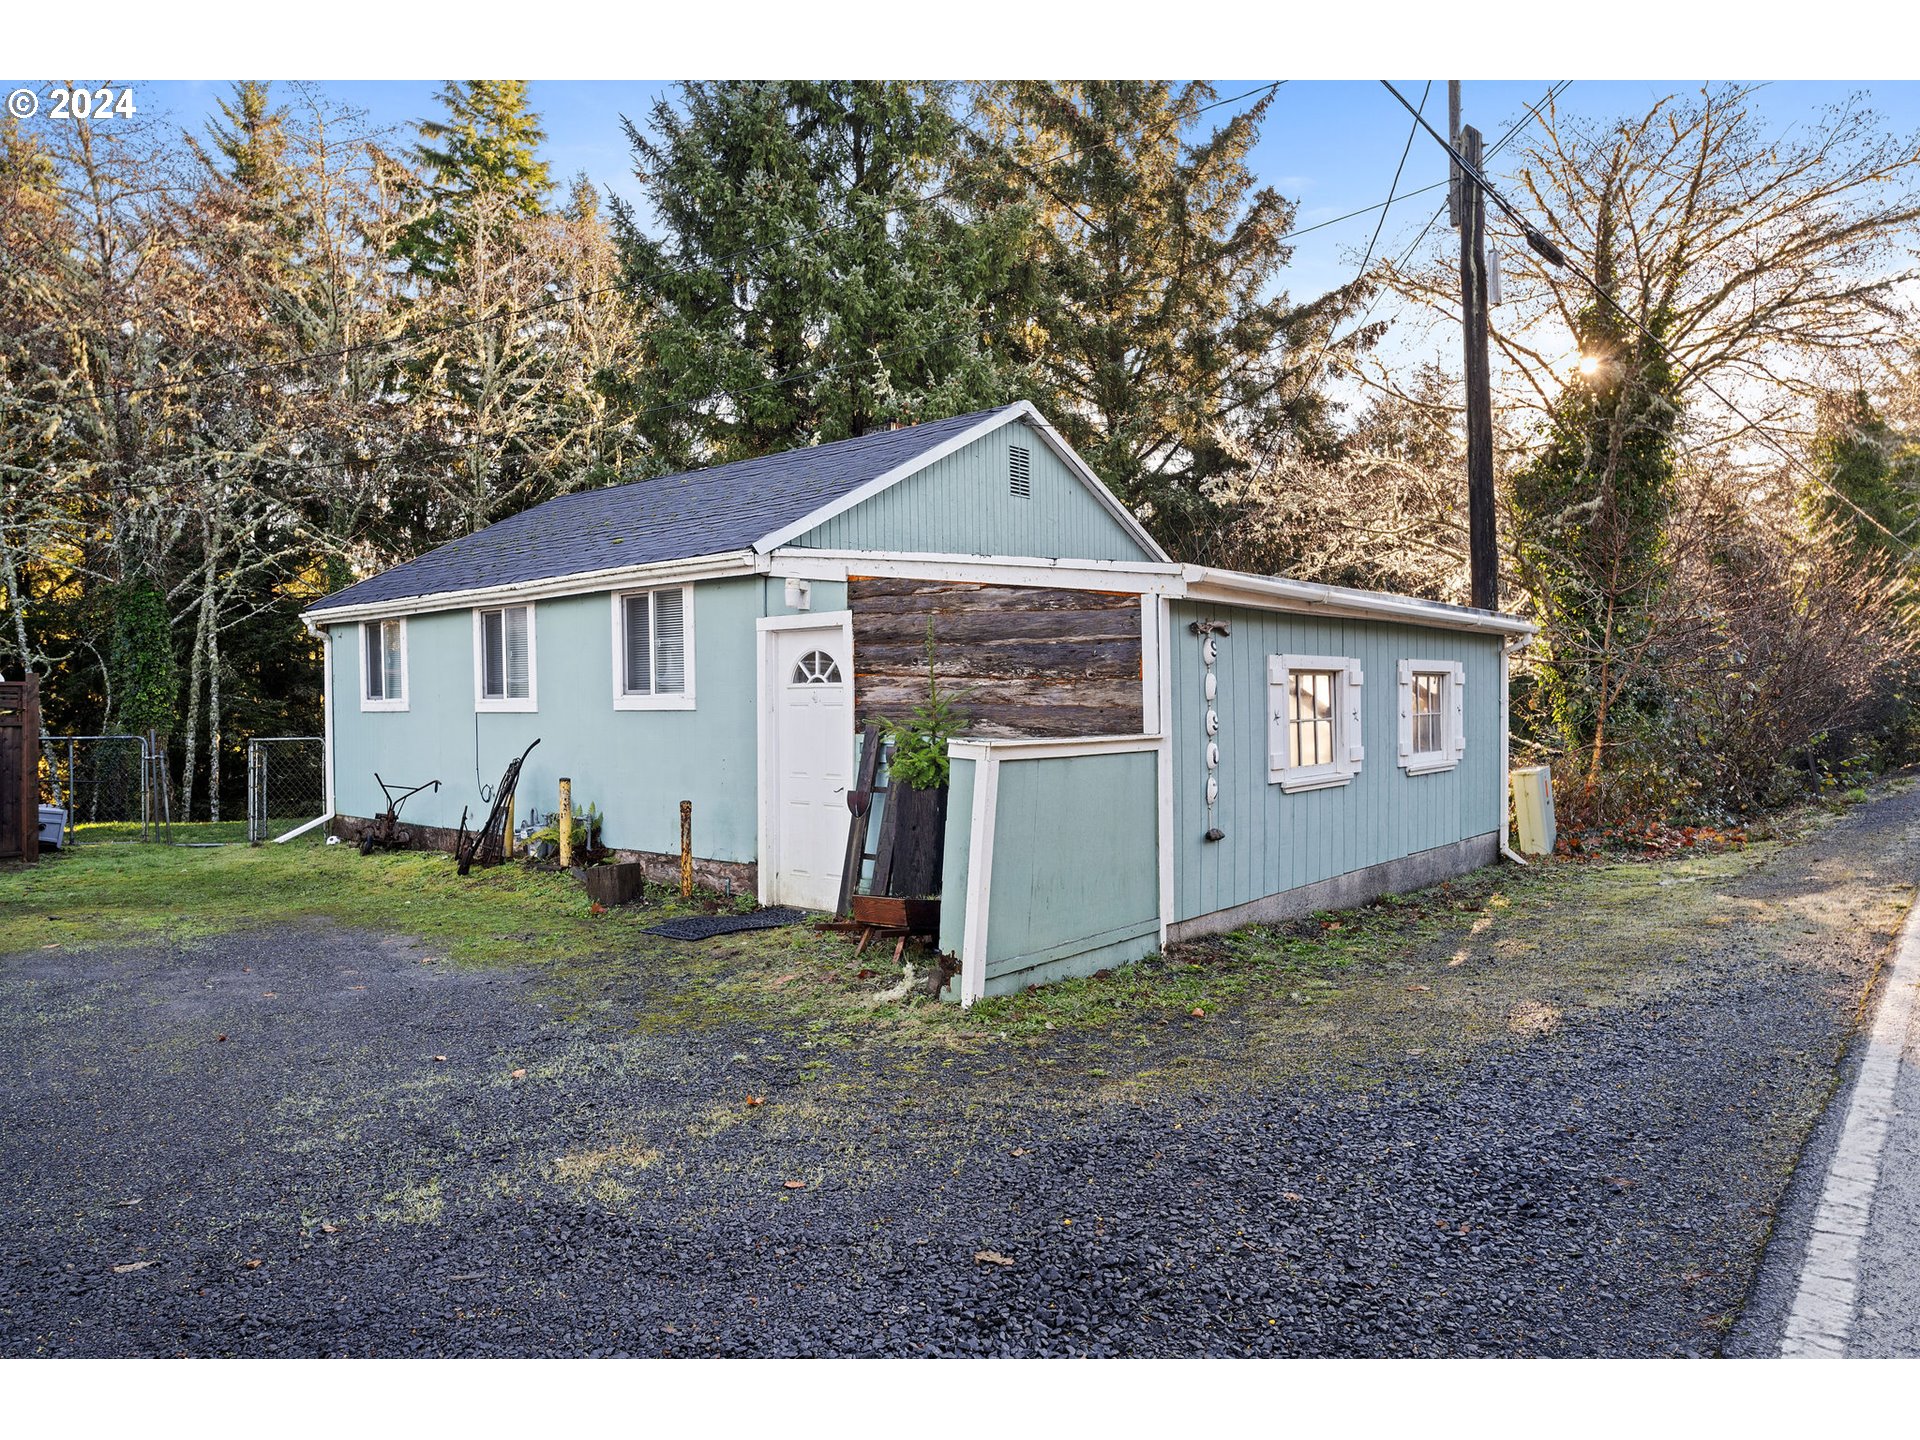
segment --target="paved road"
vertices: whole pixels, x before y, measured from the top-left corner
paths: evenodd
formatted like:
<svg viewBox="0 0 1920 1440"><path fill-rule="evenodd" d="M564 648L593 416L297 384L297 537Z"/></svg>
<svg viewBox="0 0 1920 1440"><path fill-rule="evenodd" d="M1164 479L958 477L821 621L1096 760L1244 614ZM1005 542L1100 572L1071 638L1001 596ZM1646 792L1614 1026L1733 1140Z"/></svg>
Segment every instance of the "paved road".
<svg viewBox="0 0 1920 1440"><path fill-rule="evenodd" d="M1846 1080L1806 1153L1735 1351L1803 1358L1920 1357L1920 909L1919 905L1910 912L1890 953L1865 1027L1853 1051Z"/></svg>

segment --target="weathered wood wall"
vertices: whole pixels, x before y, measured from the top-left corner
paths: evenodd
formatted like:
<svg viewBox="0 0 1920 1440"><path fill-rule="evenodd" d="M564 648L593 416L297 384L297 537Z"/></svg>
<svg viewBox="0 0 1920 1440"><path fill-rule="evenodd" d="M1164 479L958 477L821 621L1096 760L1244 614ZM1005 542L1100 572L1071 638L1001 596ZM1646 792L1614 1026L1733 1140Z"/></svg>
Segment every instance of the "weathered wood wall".
<svg viewBox="0 0 1920 1440"><path fill-rule="evenodd" d="M938 681L968 713L967 734L986 737L1138 734L1143 726L1141 603L1138 595L1061 589L915 580L851 577L847 588L853 619L857 722L878 716L900 720L927 695L926 623L933 622Z"/></svg>
<svg viewBox="0 0 1920 1440"><path fill-rule="evenodd" d="M0 683L0 859L37 860L39 852L39 713L36 677L29 676L20 681Z"/></svg>

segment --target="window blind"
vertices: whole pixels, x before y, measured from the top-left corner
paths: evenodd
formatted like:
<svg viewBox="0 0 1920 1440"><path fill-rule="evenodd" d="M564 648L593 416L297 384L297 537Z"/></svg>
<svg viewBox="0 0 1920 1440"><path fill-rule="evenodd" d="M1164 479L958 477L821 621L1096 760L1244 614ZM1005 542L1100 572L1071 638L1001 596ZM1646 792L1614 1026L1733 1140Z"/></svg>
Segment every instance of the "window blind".
<svg viewBox="0 0 1920 1440"><path fill-rule="evenodd" d="M381 624L379 633L381 654L382 680L381 698L398 701L404 697L404 679L402 669L402 621L386 621Z"/></svg>
<svg viewBox="0 0 1920 1440"><path fill-rule="evenodd" d="M653 592L654 614L653 640L654 644L655 694L681 694L685 692L685 658L684 592L677 588Z"/></svg>
<svg viewBox="0 0 1920 1440"><path fill-rule="evenodd" d="M501 698L505 695L504 630L503 611L487 611L482 614L482 693L485 698Z"/></svg>
<svg viewBox="0 0 1920 1440"><path fill-rule="evenodd" d="M375 700L384 699L378 639L379 626L374 622L362 622L365 663L364 690L366 699Z"/></svg>
<svg viewBox="0 0 1920 1440"><path fill-rule="evenodd" d="M528 612L524 606L503 611L505 623L505 661L506 697L516 699L527 698L530 694L530 668Z"/></svg>
<svg viewBox="0 0 1920 1440"><path fill-rule="evenodd" d="M624 691L629 694L644 695L653 693L650 597L644 594L626 596L623 600L624 656Z"/></svg>

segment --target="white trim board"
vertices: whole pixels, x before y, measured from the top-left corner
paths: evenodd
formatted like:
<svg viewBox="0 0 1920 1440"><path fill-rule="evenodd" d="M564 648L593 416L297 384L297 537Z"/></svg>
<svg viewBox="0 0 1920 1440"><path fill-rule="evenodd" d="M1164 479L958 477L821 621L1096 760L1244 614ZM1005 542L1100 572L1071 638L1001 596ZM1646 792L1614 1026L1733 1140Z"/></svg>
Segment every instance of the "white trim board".
<svg viewBox="0 0 1920 1440"><path fill-rule="evenodd" d="M1318 615L1396 621L1416 626L1513 635L1533 635L1538 628L1526 619L1497 612L1481 611L1409 597L1196 566L1182 567L1186 599Z"/></svg>
<svg viewBox="0 0 1920 1440"><path fill-rule="evenodd" d="M301 613L308 629L371 619L471 608L493 608L533 600L602 593L612 588L629 589L661 588L671 583L767 573L768 563L749 549L610 569L580 572L534 580L333 607L311 608Z"/></svg>
<svg viewBox="0 0 1920 1440"><path fill-rule="evenodd" d="M987 557L927 552L889 552L787 547L772 554L771 576L843 581L853 576L938 580L1096 590L1114 593L1178 593L1184 589L1178 566L1136 562L1035 557Z"/></svg>
<svg viewBox="0 0 1920 1440"><path fill-rule="evenodd" d="M771 675L775 649L770 638L777 632L814 629L840 631L845 641L847 661L846 682L849 688L849 711L853 711L854 646L851 609L756 618L755 627L756 783L756 898L761 905L771 904L778 867L777 832L772 811L776 789L774 736L777 720L777 683ZM856 727L850 725L847 731L848 775L854 774L853 747Z"/></svg>

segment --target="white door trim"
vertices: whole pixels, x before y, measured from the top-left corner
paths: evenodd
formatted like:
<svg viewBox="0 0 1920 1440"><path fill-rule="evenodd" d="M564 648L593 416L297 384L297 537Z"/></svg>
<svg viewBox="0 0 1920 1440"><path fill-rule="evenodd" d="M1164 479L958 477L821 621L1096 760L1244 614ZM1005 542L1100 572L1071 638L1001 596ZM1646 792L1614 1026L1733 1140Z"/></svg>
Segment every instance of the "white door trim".
<svg viewBox="0 0 1920 1440"><path fill-rule="evenodd" d="M797 630L838 630L844 639L849 691L849 724L846 736L848 775L853 774L853 748L856 717L853 713L853 634L851 609L835 611L758 618L756 622L756 705L758 717L757 760L757 899L762 905L771 904L779 862L774 802L777 786L776 746L778 682L772 673L775 654L774 633Z"/></svg>

